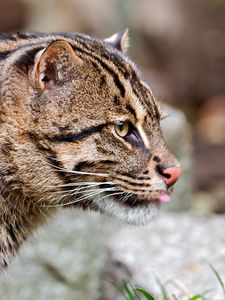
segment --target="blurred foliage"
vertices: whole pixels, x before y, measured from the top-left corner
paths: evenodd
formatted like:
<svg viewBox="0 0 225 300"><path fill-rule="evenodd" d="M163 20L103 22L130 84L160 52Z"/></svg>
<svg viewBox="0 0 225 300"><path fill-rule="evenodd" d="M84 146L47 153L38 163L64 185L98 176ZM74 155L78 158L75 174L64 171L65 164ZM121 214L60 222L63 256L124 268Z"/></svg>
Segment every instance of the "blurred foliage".
<svg viewBox="0 0 225 300"><path fill-rule="evenodd" d="M123 284L122 289L117 287L115 287L118 291L120 294L124 296L124 300L145 300L143 299L152 300L178 300L176 296L174 295L169 295L165 287L158 278L157 281L160 287L161 291L161 296L157 297L157 298L149 292L142 288L138 287L134 287L131 282L123 282ZM223 280L218 272L213 265L209 263L209 266L211 270L214 274L218 282L218 283L222 290L223 298L220 300L225 299L225 286ZM187 296L186 300L207 300L211 299L209 297L211 290L207 289L209 290L203 291L205 292L195 294L191 296Z"/></svg>

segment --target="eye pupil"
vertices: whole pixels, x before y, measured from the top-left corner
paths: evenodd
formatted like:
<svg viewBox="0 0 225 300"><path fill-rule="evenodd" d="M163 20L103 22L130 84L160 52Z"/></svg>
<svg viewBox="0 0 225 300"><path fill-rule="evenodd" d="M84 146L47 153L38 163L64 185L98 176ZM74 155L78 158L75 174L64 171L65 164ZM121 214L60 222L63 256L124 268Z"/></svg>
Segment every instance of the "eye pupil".
<svg viewBox="0 0 225 300"><path fill-rule="evenodd" d="M130 127L129 126L129 122L127 121L120 121L116 123L115 126L115 130L117 134L121 137L125 137L129 132Z"/></svg>
<svg viewBox="0 0 225 300"><path fill-rule="evenodd" d="M118 125L119 130L123 130L124 124L124 122L119 122Z"/></svg>

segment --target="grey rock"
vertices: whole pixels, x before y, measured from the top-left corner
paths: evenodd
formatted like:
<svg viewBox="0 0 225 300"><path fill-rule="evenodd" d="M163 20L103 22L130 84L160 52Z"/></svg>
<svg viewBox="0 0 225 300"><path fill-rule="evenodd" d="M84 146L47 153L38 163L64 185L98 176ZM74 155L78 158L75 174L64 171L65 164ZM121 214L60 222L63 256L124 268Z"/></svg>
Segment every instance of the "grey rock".
<svg viewBox="0 0 225 300"><path fill-rule="evenodd" d="M99 299L101 286L100 276L105 256L105 246L109 239L121 226L109 218L105 218L99 214L67 211L68 212L61 213L37 231L33 237L29 238L26 244L21 249L18 255L7 274L0 279L0 299L7 300L83 300L85 299L92 300Z"/></svg>
<svg viewBox="0 0 225 300"><path fill-rule="evenodd" d="M167 290L169 295L174 294L180 300L185 299L198 293L202 293L207 290L212 289L207 298L217 300L223 299L223 294L215 275L208 265L209 261L217 270L223 280L225 277L225 270L224 266L225 258L225 240L224 236L225 218L221 216L200 217L195 215L183 214L163 214L149 226L135 228L127 227L114 236L108 247L108 256L107 263L105 267L105 278L108 278L108 282L104 282L104 300L123 300L109 281L120 287L122 280L129 281L135 286L141 287L152 293L157 297L161 294L160 289L157 279L158 278Z"/></svg>

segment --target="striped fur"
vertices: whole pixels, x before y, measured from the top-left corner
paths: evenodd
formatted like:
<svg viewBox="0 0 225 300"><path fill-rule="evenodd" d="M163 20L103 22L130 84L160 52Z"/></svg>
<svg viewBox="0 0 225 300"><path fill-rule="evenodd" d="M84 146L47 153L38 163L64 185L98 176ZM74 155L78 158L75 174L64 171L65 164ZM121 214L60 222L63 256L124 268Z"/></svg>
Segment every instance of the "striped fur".
<svg viewBox="0 0 225 300"><path fill-rule="evenodd" d="M159 207L157 196L168 188L158 171L160 164L169 165L177 164L176 160L168 150L163 140L160 128L160 108L148 86L142 81L135 65L124 53L127 46L127 31L106 40L96 39L83 34L71 33L21 33L0 35L0 166L0 269L8 264L11 257L32 230L59 207L75 206L98 211L117 217L131 223L142 224L148 223ZM129 132L123 137L115 130L120 124L129 124Z"/></svg>

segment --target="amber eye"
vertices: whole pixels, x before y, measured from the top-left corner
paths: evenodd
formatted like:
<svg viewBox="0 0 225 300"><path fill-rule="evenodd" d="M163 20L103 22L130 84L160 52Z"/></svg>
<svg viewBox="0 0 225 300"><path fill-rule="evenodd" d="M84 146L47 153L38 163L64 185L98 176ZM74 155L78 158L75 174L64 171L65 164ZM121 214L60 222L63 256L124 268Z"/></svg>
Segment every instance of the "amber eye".
<svg viewBox="0 0 225 300"><path fill-rule="evenodd" d="M115 128L116 133L121 137L125 137L129 132L130 128L129 123L128 121L120 121L116 123L114 128Z"/></svg>

